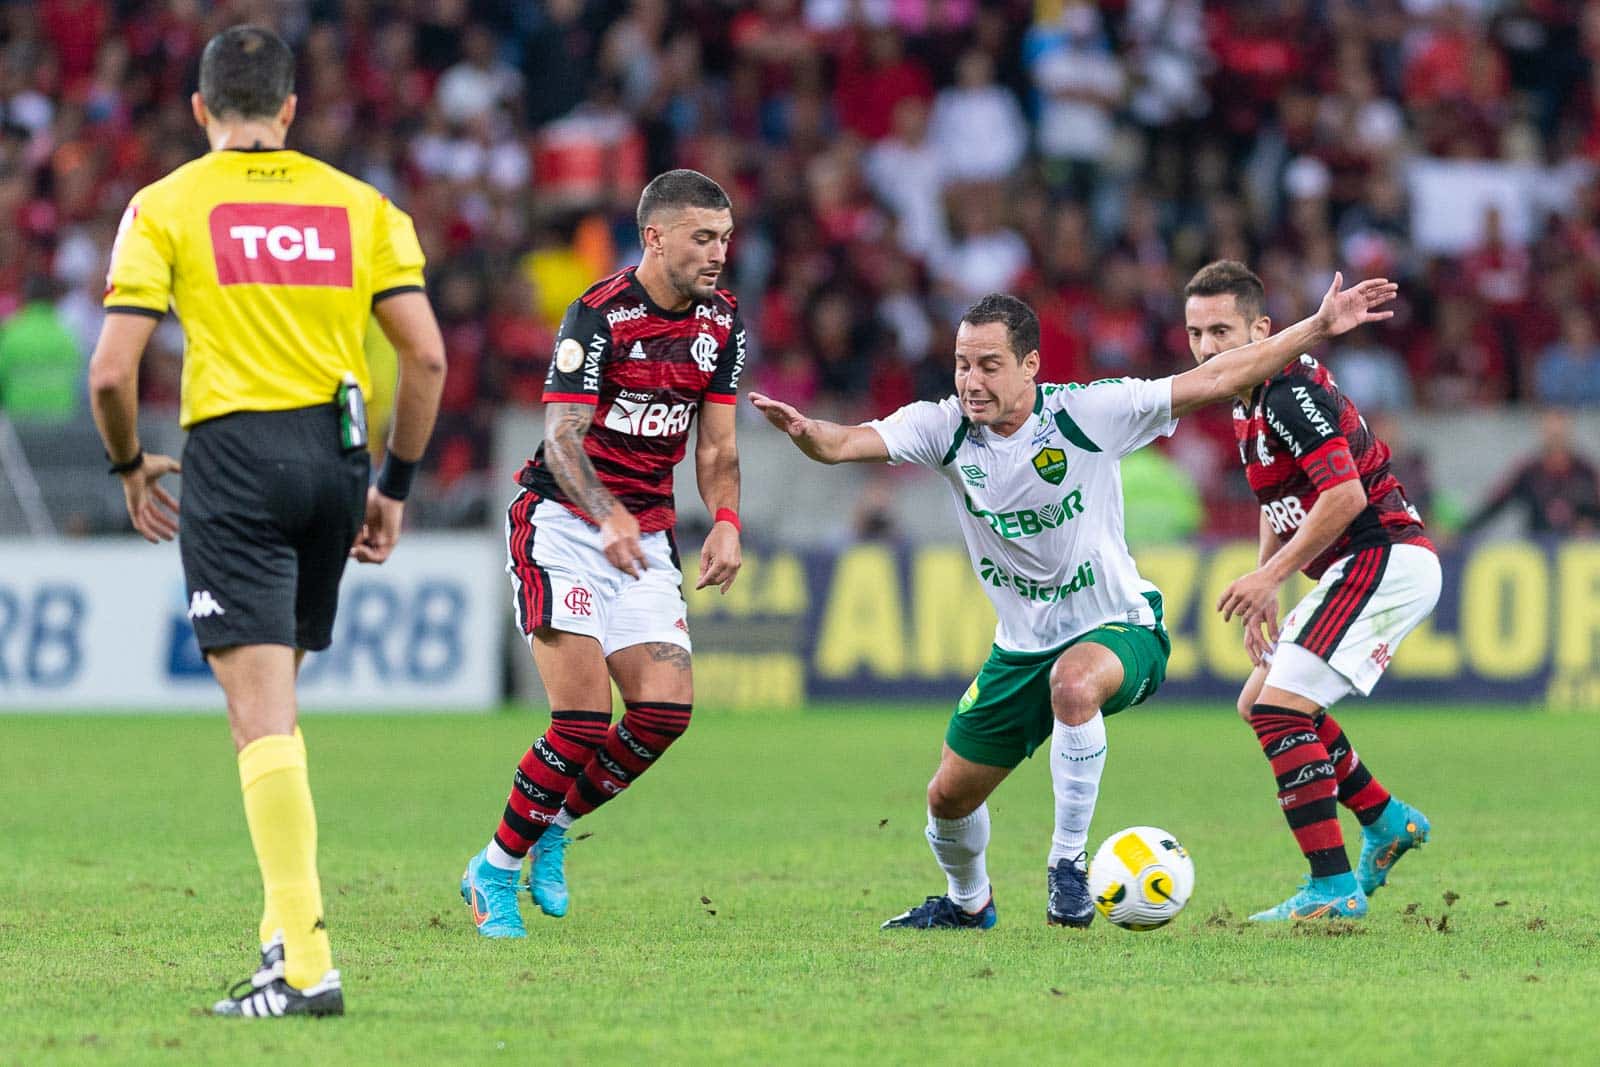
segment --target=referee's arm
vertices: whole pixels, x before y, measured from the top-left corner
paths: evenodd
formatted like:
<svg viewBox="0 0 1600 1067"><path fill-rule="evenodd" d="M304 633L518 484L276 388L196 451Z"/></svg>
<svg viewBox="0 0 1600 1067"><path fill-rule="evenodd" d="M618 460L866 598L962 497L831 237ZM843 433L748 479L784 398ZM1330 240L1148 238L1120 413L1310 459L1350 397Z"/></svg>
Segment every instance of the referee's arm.
<svg viewBox="0 0 1600 1067"><path fill-rule="evenodd" d="M404 500L432 433L444 385L446 365L442 335L424 291L404 291L382 298L372 309L383 332L397 352L399 372L394 412L384 465L377 482L369 492L366 522L350 555L361 563L383 563L389 556L399 535Z"/></svg>
<svg viewBox="0 0 1600 1067"><path fill-rule="evenodd" d="M106 316L90 363L88 379L92 412L112 466L121 476L128 511L134 528L151 543L174 538L177 532L177 501L157 483L163 475L180 472L179 462L168 456L143 454L137 432L138 368L146 347L162 315L112 310ZM137 466L128 466L137 458L143 458Z"/></svg>

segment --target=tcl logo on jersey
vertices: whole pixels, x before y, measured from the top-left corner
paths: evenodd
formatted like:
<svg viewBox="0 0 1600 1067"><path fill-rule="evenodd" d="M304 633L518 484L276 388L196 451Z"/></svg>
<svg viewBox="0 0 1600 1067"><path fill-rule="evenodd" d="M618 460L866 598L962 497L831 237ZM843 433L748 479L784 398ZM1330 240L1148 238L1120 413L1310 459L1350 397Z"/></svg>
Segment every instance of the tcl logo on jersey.
<svg viewBox="0 0 1600 1067"><path fill-rule="evenodd" d="M626 400L619 396L612 403L604 419L604 426L636 436L649 437L669 436L687 432L695 406L689 403L640 402Z"/></svg>
<svg viewBox="0 0 1600 1067"><path fill-rule="evenodd" d="M353 286L352 244L347 210L343 207L268 203L233 203L219 205L212 210L209 221L219 285L252 284L348 287Z"/></svg>
<svg viewBox="0 0 1600 1067"><path fill-rule="evenodd" d="M1274 533L1281 535L1296 529L1306 518L1307 514L1298 496L1287 496L1280 500L1261 505L1261 509Z"/></svg>

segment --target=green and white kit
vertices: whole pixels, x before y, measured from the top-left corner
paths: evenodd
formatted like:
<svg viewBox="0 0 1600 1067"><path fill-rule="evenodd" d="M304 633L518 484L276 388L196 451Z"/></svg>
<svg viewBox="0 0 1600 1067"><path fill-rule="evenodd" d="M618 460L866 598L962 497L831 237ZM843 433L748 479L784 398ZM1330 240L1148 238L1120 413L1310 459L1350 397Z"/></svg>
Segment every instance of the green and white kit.
<svg viewBox="0 0 1600 1067"><path fill-rule="evenodd" d="M1171 413L1171 378L1157 380L1107 379L1082 385L1039 384L1032 416L1015 433L1004 437L967 419L956 397L907 405L884 419L868 423L883 437L892 463L914 463L938 471L954 494L962 533L973 567L997 613L995 648L984 671L1005 666L1014 673L1022 656L1045 683L1056 652L1081 639L1109 646L1124 662L1126 706L1145 699L1164 678L1167 638L1161 626L1159 590L1139 575L1125 540L1120 460L1160 436L1170 436L1177 424ZM959 753L978 762L1014 765L1050 733L1048 684L1027 686L1038 698L1018 708L1015 682L1004 709L977 692L986 677L981 673L953 720L949 740ZM982 742L955 729L964 717L979 712L1014 720ZM1129 633L1150 647L1134 658L1124 651Z"/></svg>

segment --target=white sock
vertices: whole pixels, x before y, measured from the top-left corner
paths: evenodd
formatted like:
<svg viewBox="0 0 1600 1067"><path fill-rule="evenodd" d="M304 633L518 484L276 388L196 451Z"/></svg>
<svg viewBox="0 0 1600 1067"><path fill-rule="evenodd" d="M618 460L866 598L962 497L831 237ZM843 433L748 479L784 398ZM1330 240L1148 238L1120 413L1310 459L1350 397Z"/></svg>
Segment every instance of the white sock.
<svg viewBox="0 0 1600 1067"><path fill-rule="evenodd" d="M985 851L990 833L990 821L986 803L962 819L941 819L930 814L925 833L937 860L947 876L948 895L967 912L978 912L988 901L991 894L985 861Z"/></svg>
<svg viewBox="0 0 1600 1067"><path fill-rule="evenodd" d="M570 812L564 805L558 812L552 821L553 826L563 831L571 827L575 821L577 817Z"/></svg>
<svg viewBox="0 0 1600 1067"><path fill-rule="evenodd" d="M492 838L485 851L485 857L490 865L503 870L520 871L524 857L514 856L502 848L497 841Z"/></svg>
<svg viewBox="0 0 1600 1067"><path fill-rule="evenodd" d="M1106 758L1106 735L1103 716L1097 711L1091 720L1075 727L1057 720L1054 725L1050 751L1050 763L1055 805L1055 820L1048 865L1052 870L1062 858L1075 860L1086 852L1087 839Z"/></svg>

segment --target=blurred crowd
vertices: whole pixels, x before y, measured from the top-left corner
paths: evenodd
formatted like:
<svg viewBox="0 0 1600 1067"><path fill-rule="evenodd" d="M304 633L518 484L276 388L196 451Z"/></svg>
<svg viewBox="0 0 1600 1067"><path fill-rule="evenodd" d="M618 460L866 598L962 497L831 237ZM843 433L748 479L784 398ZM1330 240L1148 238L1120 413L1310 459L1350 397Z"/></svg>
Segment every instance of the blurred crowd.
<svg viewBox="0 0 1600 1067"><path fill-rule="evenodd" d="M561 310L594 279L638 255L632 212L642 183L664 168L694 166L721 181L734 198L737 229L728 282L754 331L748 385L843 418L867 417L949 390L952 323L975 297L998 288L1022 294L1041 313L1045 378L1168 374L1188 362L1178 294L1193 269L1216 257L1244 259L1265 278L1273 321L1284 325L1312 309L1334 270L1403 281L1399 314L1325 353L1338 379L1369 413L1529 403L1600 406L1600 193L1600 5L1546 0L1314 0L1227 4L1182 0L758 0L395 0L41 0L0 3L0 397L16 418L78 418L110 241L130 194L205 149L188 111L200 47L221 26L246 19L275 25L298 53L300 112L289 143L379 186L415 218L452 364L431 472L441 493L487 480L492 419L505 405L536 406ZM1195 482L1212 516L1247 515L1225 410L1182 429L1167 456ZM169 318L145 363L144 402L174 406L182 337Z"/></svg>

